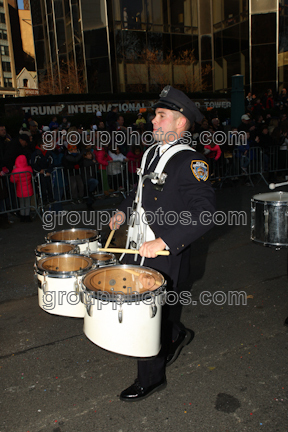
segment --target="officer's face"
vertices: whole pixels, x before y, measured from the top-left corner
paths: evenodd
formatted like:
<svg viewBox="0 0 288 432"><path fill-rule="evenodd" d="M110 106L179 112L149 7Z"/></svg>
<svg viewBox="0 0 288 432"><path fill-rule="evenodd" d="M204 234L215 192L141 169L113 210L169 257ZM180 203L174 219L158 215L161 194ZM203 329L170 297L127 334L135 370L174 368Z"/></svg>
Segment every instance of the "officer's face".
<svg viewBox="0 0 288 432"><path fill-rule="evenodd" d="M168 109L162 108L156 108L155 117L152 121L153 127L153 134L156 141L160 141L163 143L167 143L175 141L178 137L177 136L178 127L177 126L177 118L175 119L172 111Z"/></svg>

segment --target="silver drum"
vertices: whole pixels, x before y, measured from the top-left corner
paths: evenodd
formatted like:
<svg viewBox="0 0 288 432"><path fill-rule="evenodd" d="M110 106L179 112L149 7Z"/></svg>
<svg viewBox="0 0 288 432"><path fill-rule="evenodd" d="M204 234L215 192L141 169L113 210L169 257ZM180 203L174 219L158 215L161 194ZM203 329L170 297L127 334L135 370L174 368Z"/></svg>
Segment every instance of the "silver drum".
<svg viewBox="0 0 288 432"><path fill-rule="evenodd" d="M251 201L251 240L257 243L261 243L265 246L284 247L288 247L288 193L281 191L279 192L273 192L254 195Z"/></svg>

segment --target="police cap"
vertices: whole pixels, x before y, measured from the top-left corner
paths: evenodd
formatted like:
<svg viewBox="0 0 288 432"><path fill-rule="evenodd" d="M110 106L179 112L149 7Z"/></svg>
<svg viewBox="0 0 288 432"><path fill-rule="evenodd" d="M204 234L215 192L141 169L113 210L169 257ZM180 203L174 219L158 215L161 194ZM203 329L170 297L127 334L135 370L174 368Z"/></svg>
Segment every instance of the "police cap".
<svg viewBox="0 0 288 432"><path fill-rule="evenodd" d="M153 106L154 109L159 108L164 108L180 112L191 122L189 123L193 124L195 120L196 122L200 122L204 117L201 113L196 106L194 102L190 99L181 91L176 89L171 86L166 86L159 95L160 97L159 101Z"/></svg>

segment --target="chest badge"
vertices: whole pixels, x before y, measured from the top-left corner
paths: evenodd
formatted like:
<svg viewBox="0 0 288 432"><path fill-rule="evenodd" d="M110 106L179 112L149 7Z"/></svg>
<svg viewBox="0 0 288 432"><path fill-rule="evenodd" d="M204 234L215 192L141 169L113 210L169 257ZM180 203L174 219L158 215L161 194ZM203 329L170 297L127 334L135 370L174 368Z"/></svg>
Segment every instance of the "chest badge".
<svg viewBox="0 0 288 432"><path fill-rule="evenodd" d="M199 160L193 160L191 163L191 169L194 176L198 181L205 181L208 179L209 175L209 168L207 163L203 161Z"/></svg>

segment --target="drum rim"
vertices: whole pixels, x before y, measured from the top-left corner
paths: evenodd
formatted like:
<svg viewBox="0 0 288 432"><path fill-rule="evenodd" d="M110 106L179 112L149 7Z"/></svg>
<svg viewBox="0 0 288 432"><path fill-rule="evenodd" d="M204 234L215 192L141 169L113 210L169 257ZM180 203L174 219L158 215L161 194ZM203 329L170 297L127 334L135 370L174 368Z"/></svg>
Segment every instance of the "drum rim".
<svg viewBox="0 0 288 432"><path fill-rule="evenodd" d="M51 242L56 243L54 242L65 243L74 244L76 245L82 243L89 243L100 239L100 235L97 230L92 229L80 228L70 228L72 229L68 229L50 232L47 237L46 236L47 242ZM61 233L66 232L72 232L79 231L90 231L95 233L93 237L83 239L69 240L62 240L64 241L58 240L54 241L51 237L52 237L52 235Z"/></svg>
<svg viewBox="0 0 288 432"><path fill-rule="evenodd" d="M51 245L52 242L48 243L44 243L39 245L35 248L35 255L38 256L44 255L48 257L50 256L57 255L70 254L68 255L75 253L72 251L75 251L77 246L70 243L67 243L67 245L72 247L71 251L67 252L52 252L54 253L43 252L39 251L38 248L46 246ZM62 245L67 242L53 242L53 245Z"/></svg>
<svg viewBox="0 0 288 432"><path fill-rule="evenodd" d="M103 296L110 296L109 302L119 302L119 295L123 303L134 302L138 300L142 301L144 296L147 300L153 297L155 297L163 293L163 295L166 288L167 282L164 276L158 271L154 269L145 266L141 266L126 264L118 264L117 266L113 265L100 267L89 271L81 281L81 285L84 295L88 292L90 298L90 296L94 299L101 300ZM91 273L97 271L103 271L106 267L121 268L126 268L141 269L145 269L150 271L155 272L163 278L163 283L153 291L148 290L142 293L132 294L128 294L126 295L120 291L115 291L115 293L110 293L106 291L92 290L85 286L84 283L85 278ZM120 292L122 294L116 294ZM104 299L107 301L107 298Z"/></svg>
<svg viewBox="0 0 288 432"><path fill-rule="evenodd" d="M85 255L75 254L60 254L58 255L62 258L75 258L79 257L82 259L88 259L90 262L89 266L88 266L84 269L73 271L66 271L68 272L62 271L48 270L43 268L42 265L46 260L51 259L51 257L46 257L42 259L39 260L36 265L37 269L37 274L44 275L44 272L48 276L57 278L62 278L68 276L81 276L94 269L93 266L94 264L92 259Z"/></svg>
<svg viewBox="0 0 288 432"><path fill-rule="evenodd" d="M275 194L284 193L288 195L288 192L284 191L276 191L274 192L269 192L259 193L254 195L251 200L252 201L256 203L271 203L272 205L279 206L279 205L287 203L288 205L288 198L286 201L276 200L263 199L255 198L255 197L260 195Z"/></svg>

